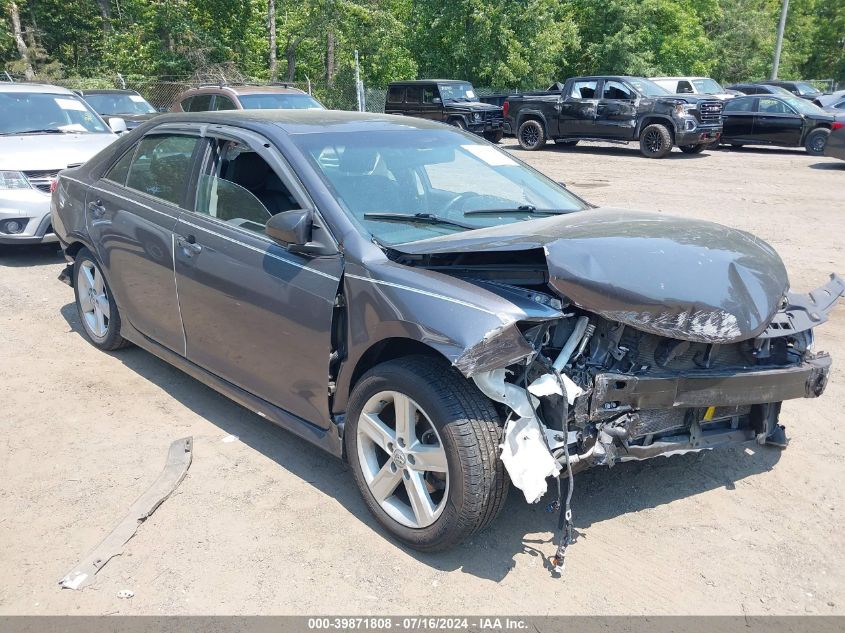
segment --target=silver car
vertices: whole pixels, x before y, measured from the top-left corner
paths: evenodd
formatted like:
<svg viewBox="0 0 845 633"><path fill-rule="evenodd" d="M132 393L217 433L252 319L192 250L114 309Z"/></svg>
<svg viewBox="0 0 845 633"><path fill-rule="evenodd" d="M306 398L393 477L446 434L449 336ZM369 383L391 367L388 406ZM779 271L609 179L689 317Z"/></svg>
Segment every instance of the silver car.
<svg viewBox="0 0 845 633"><path fill-rule="evenodd" d="M0 85L0 244L33 244L57 241L50 222L50 192L59 170L80 165L115 140L117 136L97 113L83 100L69 90L57 86L9 83ZM125 121L111 120L112 126L125 129Z"/></svg>

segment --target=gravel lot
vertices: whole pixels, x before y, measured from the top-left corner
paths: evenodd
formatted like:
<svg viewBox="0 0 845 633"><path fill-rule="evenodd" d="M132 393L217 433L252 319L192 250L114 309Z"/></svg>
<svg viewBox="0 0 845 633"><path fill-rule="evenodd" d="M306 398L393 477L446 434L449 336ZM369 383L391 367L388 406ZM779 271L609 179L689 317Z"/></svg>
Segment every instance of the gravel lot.
<svg viewBox="0 0 845 633"><path fill-rule="evenodd" d="M730 450L622 465L577 475L573 509L579 540L570 550L565 578L553 579L543 564L555 550L550 541L556 518L512 493L502 518L489 530L445 555L420 555L388 540L369 516L345 466L137 348L104 355L82 339L70 289L56 280L63 260L49 248L0 250L0 600L1 614L267 614L368 613L661 614L845 614L845 460L842 455L845 420L845 306L841 304L818 333L817 346L835 354L834 376L823 399L787 402L781 415L792 441L788 449ZM665 212L717 221L757 233L780 250L795 289L809 290L825 282L830 271L845 273L845 162L809 157L802 152L748 149L647 161L635 148L589 144L576 148L514 153L594 203ZM193 435L195 459L185 480L87 590L60 590L56 581L110 531L161 470L171 441ZM134 599L117 599L120 589L134 590Z"/></svg>

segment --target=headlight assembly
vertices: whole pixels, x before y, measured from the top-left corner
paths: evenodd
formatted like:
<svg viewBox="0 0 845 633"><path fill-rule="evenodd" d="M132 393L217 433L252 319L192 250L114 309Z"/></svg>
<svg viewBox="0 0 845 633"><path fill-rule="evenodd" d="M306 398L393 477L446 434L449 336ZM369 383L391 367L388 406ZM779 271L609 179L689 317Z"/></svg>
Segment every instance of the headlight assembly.
<svg viewBox="0 0 845 633"><path fill-rule="evenodd" d="M31 186L28 180L22 172L16 171L0 171L0 190L9 190L30 189Z"/></svg>
<svg viewBox="0 0 845 633"><path fill-rule="evenodd" d="M675 107L675 113L679 116L692 116L692 113L697 110L697 104L690 104L684 103L682 104L677 104Z"/></svg>

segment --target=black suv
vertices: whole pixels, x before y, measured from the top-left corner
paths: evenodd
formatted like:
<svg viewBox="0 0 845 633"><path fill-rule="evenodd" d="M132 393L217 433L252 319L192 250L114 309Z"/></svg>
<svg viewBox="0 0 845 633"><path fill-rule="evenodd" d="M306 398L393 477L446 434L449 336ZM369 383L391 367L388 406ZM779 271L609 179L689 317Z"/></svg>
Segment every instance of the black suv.
<svg viewBox="0 0 845 633"><path fill-rule="evenodd" d="M480 102L478 97L471 83L458 80L414 80L394 82L389 85L385 108L385 113L417 117L448 123L484 136L487 140L498 143L503 135L503 112L501 107Z"/></svg>
<svg viewBox="0 0 845 633"><path fill-rule="evenodd" d="M758 82L761 84L780 87L799 97L812 101L823 94L823 92L807 81L794 81L772 80Z"/></svg>

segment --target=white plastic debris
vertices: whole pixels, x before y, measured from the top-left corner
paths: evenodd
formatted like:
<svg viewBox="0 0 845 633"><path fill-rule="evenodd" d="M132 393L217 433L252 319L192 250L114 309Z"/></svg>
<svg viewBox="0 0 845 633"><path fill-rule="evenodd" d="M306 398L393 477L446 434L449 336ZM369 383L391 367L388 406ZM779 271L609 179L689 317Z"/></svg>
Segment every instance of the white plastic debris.
<svg viewBox="0 0 845 633"><path fill-rule="evenodd" d="M224 443L231 443L239 440L239 437L234 435L228 435L221 440Z"/></svg>
<svg viewBox="0 0 845 633"><path fill-rule="evenodd" d="M563 395L556 377L551 374L544 374L528 385L528 391L533 395L539 397L547 396L552 394ZM565 374L561 374L561 379L566 390L566 397L569 405L573 405L576 398L584 393L583 389L580 387Z"/></svg>
<svg viewBox="0 0 845 633"><path fill-rule="evenodd" d="M518 418L508 422L505 431L501 457L514 485L522 491L528 503L537 503L547 490L546 477L558 477L561 467L549 451L543 438L543 430L537 418Z"/></svg>
<svg viewBox="0 0 845 633"><path fill-rule="evenodd" d="M123 599L128 599L134 597L134 591L128 589L124 589L117 592L117 597Z"/></svg>

